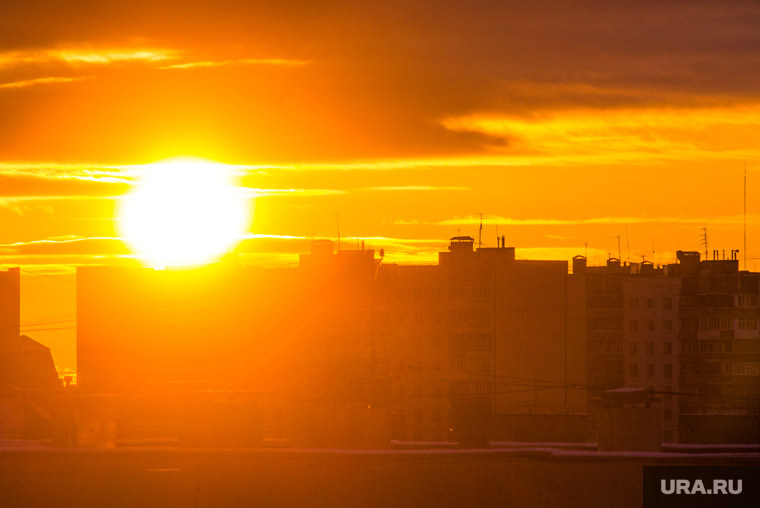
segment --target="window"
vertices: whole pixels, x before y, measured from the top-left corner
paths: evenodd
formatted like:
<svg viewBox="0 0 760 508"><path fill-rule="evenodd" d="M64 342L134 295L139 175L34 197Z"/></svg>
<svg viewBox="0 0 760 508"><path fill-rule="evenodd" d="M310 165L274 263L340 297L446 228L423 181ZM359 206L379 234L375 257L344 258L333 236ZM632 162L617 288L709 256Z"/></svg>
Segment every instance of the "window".
<svg viewBox="0 0 760 508"><path fill-rule="evenodd" d="M667 309L671 309L672 307L672 298L670 297L667 297L663 298L663 308Z"/></svg>
<svg viewBox="0 0 760 508"><path fill-rule="evenodd" d="M636 364L631 364L629 367L629 376L632 377L637 377L638 375L638 365Z"/></svg>
<svg viewBox="0 0 760 508"><path fill-rule="evenodd" d="M685 364L681 364L681 375L687 376L692 375L698 375L698 364L692 363L683 363Z"/></svg>
<svg viewBox="0 0 760 508"><path fill-rule="evenodd" d="M449 311L449 325L487 326L491 324L491 311L488 309L458 309Z"/></svg>
<svg viewBox="0 0 760 508"><path fill-rule="evenodd" d="M439 336L434 336L433 339L433 347L436 348L441 348L441 337Z"/></svg>
<svg viewBox="0 0 760 508"><path fill-rule="evenodd" d="M638 323L637 320L631 320L629 326L630 331L634 331L633 332L637 331L638 327Z"/></svg>
<svg viewBox="0 0 760 508"><path fill-rule="evenodd" d="M663 367L663 376L666 377L672 377L672 364L665 364Z"/></svg>
<svg viewBox="0 0 760 508"><path fill-rule="evenodd" d="M725 345L723 341L715 340L708 340L704 341L699 341L699 353L710 353L725 352Z"/></svg>
<svg viewBox="0 0 760 508"><path fill-rule="evenodd" d="M637 355L638 353L638 343L636 342L632 342L630 343L629 344L629 355Z"/></svg>
<svg viewBox="0 0 760 508"><path fill-rule="evenodd" d="M655 347L655 343L651 341L650 342L646 342L646 354L649 355L654 355Z"/></svg>
<svg viewBox="0 0 760 508"><path fill-rule="evenodd" d="M654 331L655 329L655 321L653 320L646 320L646 327L647 331Z"/></svg>
<svg viewBox="0 0 760 508"><path fill-rule="evenodd" d="M758 330L757 319L755 318L740 318L738 321L740 331L741 330Z"/></svg>
<svg viewBox="0 0 760 508"><path fill-rule="evenodd" d="M655 368L654 364L647 364L647 374L646 372L647 377L651 377L654 376L655 372Z"/></svg>
<svg viewBox="0 0 760 508"><path fill-rule="evenodd" d="M663 418L665 421L669 421L672 420L672 409L670 408L664 408L663 411Z"/></svg>
<svg viewBox="0 0 760 508"><path fill-rule="evenodd" d="M630 308L637 308L638 306L638 299L633 297L631 299L630 297L629 304Z"/></svg>
<svg viewBox="0 0 760 508"><path fill-rule="evenodd" d="M449 298L467 298L467 286L459 284L450 286L449 291Z"/></svg>
<svg viewBox="0 0 760 508"><path fill-rule="evenodd" d="M701 318L699 321L700 329L705 330L729 330L733 329L733 319L731 318L707 317L709 318Z"/></svg>
<svg viewBox="0 0 760 508"><path fill-rule="evenodd" d="M663 321L663 330L668 332L672 331L672 320L668 319Z"/></svg>
<svg viewBox="0 0 760 508"><path fill-rule="evenodd" d="M472 297L476 299L491 299L491 285L472 285Z"/></svg>
<svg viewBox="0 0 760 508"><path fill-rule="evenodd" d="M757 307L758 299L757 295L739 295L738 298L738 303L737 301L739 307Z"/></svg>
<svg viewBox="0 0 760 508"><path fill-rule="evenodd" d="M649 297L646 299L647 303L647 308L654 308L655 306L655 300L653 297Z"/></svg>
<svg viewBox="0 0 760 508"><path fill-rule="evenodd" d="M668 354L666 355L672 354L672 342L664 342L663 345L663 354Z"/></svg>
<svg viewBox="0 0 760 508"><path fill-rule="evenodd" d="M760 375L760 364L756 363L735 363L733 366L733 375L751 375L755 376Z"/></svg>
<svg viewBox="0 0 760 508"><path fill-rule="evenodd" d="M735 339L733 342L733 353L743 353L756 352L760 351L760 341L756 339Z"/></svg>
<svg viewBox="0 0 760 508"><path fill-rule="evenodd" d="M672 397L672 387L670 386L665 386L663 390L665 393L663 394L663 398L666 399L671 399Z"/></svg>

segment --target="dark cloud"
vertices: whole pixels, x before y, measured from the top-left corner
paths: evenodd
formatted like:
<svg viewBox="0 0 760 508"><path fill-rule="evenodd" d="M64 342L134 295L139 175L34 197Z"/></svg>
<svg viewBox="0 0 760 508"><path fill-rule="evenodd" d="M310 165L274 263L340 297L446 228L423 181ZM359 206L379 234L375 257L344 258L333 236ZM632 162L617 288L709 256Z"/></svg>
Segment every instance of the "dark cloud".
<svg viewBox="0 0 760 508"><path fill-rule="evenodd" d="M54 83L0 90L0 104L6 120L0 130L0 157L136 162L185 152L241 162L312 161L448 156L487 152L506 140L472 133L456 133L440 127L445 118L475 114L530 116L545 111L580 108L720 106L759 101L755 80L760 73L760 6L754 2L550 2L249 2L138 1L130 3L74 0L66 3L51 1L7 2L0 8L0 52L68 48L99 50L107 48L158 49L177 52L172 64L256 59L308 60L310 64L291 68L283 66L227 66L161 70L161 63L146 61L71 66L65 62L30 63L0 69L0 83L54 77L93 77L80 82Z"/></svg>

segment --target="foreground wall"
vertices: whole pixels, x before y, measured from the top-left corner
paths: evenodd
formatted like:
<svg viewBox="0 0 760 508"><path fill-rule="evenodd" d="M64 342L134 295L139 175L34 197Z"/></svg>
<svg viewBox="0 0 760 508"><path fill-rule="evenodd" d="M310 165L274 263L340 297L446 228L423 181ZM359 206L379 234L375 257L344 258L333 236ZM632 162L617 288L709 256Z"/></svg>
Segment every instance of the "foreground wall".
<svg viewBox="0 0 760 508"><path fill-rule="evenodd" d="M460 507L479 506L541 507L642 507L643 465L759 465L760 459L725 455L721 458L667 455L651 456L588 454L563 454L551 456L548 451L456 451L354 452L291 450L226 451L222 450L122 449L93 451L91 450L0 450L0 489L3 507L20 506L110 506L172 507L241 506L291 507L296 506Z"/></svg>

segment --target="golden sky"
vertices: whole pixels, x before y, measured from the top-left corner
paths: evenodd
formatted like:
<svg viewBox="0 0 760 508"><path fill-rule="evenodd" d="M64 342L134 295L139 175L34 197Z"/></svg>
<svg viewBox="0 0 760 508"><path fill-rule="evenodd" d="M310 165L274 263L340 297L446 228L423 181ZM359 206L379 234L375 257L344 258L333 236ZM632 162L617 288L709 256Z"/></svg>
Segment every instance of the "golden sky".
<svg viewBox="0 0 760 508"><path fill-rule="evenodd" d="M194 156L234 165L255 199L255 218L240 248L248 265L291 266L313 237L335 238L338 210L343 247L355 247L357 237L387 252L387 262L432 262L453 235L476 235L480 213L484 216L483 243L493 247L498 230L523 258L567 259L587 251L592 264L617 255L619 234L623 259L672 262L676 250L699 250L700 228L707 227L710 249L743 249L743 176L747 163L747 267L753 270L760 253L760 142L760 7L754 2L514 2L284 2L139 0L131 2L34 0L0 4L0 251L3 266L22 266L22 317L31 335L51 347L59 369L75 369L73 323L33 325L45 316L67 316L75 310L74 266L85 264L135 264L134 258L118 237L114 211L120 196L129 190L141 165L171 157Z"/></svg>

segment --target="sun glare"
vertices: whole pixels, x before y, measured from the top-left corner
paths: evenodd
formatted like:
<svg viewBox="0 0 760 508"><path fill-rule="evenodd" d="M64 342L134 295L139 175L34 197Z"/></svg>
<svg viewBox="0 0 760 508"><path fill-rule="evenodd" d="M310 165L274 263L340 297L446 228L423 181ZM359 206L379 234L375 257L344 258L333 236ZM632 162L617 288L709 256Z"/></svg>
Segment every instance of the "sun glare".
<svg viewBox="0 0 760 508"><path fill-rule="evenodd" d="M121 199L118 211L120 234L132 250L142 258L144 264L154 267L196 266L213 262L235 247L249 227L253 213L252 201L237 184L235 172L230 166L201 159L182 159L169 160L143 166L139 177L132 190Z"/></svg>

